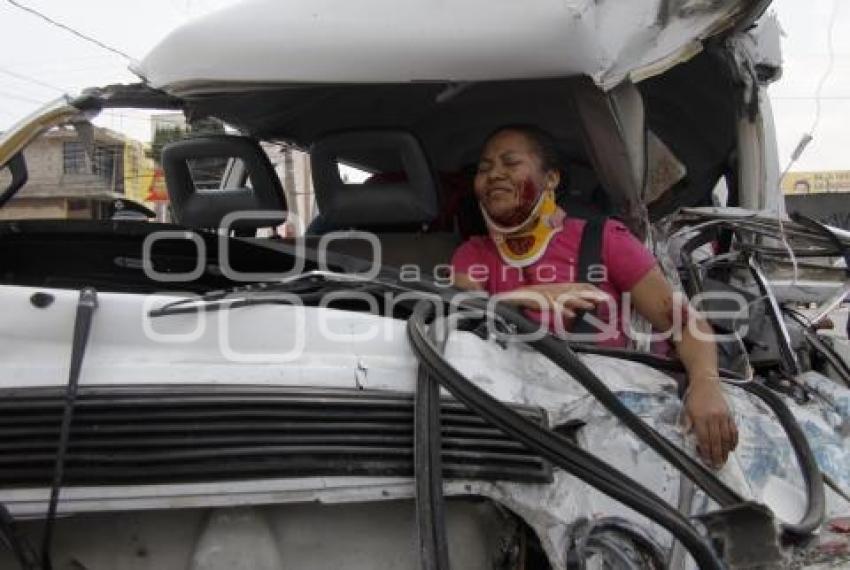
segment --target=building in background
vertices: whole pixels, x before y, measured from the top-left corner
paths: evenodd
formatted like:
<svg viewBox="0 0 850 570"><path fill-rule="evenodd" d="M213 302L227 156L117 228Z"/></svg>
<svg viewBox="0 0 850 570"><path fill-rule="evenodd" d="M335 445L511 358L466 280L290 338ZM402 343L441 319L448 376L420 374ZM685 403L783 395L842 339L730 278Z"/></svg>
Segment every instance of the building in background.
<svg viewBox="0 0 850 570"><path fill-rule="evenodd" d="M30 177L26 185L0 211L0 219L98 219L106 217L114 208L114 200L126 198L141 202L153 179L153 164L148 157L142 144L110 130L96 127L94 131L94 147L89 153L73 128L60 128L52 130L33 142L24 152ZM0 175L0 185L5 182Z"/></svg>
<svg viewBox="0 0 850 570"><path fill-rule="evenodd" d="M308 154L290 145L274 143L262 142L261 146L265 150L281 181L289 212L299 221L290 221L287 228L280 231L288 234L297 233L305 228L315 216L316 210L309 156ZM151 127L152 153L158 164L162 147L169 142L189 136L201 135L209 133L227 132L223 126L200 122L188 124L183 113L164 113L151 116ZM155 186L163 194L166 189L159 178Z"/></svg>
<svg viewBox="0 0 850 570"><path fill-rule="evenodd" d="M185 116L182 112L172 112L170 113L160 113L151 115L151 140L153 140L158 132L173 130L187 131L187 122Z"/></svg>
<svg viewBox="0 0 850 570"><path fill-rule="evenodd" d="M150 154L150 146L137 141L127 139L124 144L122 157L124 168L124 193L127 198L151 207L155 205L151 199L152 188L156 181L155 163Z"/></svg>
<svg viewBox="0 0 850 570"><path fill-rule="evenodd" d="M34 142L24 151L31 179L0 212L0 219L103 219L114 210L114 200L126 199L143 205L156 213L156 219L169 222L168 194L159 158L162 147L170 141L211 132L223 132L223 127L212 128L204 123L188 125L182 113L165 113L151 116L152 144L148 145L103 128L94 128L95 148L90 157L74 128L53 129ZM315 216L316 210L309 157L307 153L285 144L261 143L282 182L289 211L299 220L288 223L286 228L278 231L291 235L302 232ZM0 187L9 183L8 173L0 171ZM204 189L213 189L220 182L216 179Z"/></svg>
<svg viewBox="0 0 850 570"><path fill-rule="evenodd" d="M796 172L788 173L783 181L783 190L785 194L786 208L789 213L798 213L817 220L828 225L850 231L850 171L823 171L821 172Z"/></svg>
<svg viewBox="0 0 850 570"><path fill-rule="evenodd" d="M850 170L843 171L796 172L789 172L784 178L782 184L782 189L784 194L803 194L833 192L850 192Z"/></svg>
<svg viewBox="0 0 850 570"><path fill-rule="evenodd" d="M306 228L316 215L316 209L309 155L289 145L268 143L262 142L261 146L265 150L281 181L290 217L285 229L280 232L286 235L302 234Z"/></svg>

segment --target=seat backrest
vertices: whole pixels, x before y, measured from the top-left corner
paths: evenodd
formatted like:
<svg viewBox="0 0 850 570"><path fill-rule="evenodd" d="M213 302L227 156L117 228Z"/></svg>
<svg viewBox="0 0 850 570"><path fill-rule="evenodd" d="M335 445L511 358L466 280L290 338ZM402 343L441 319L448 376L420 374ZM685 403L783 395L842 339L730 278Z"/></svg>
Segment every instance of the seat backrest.
<svg viewBox="0 0 850 570"><path fill-rule="evenodd" d="M557 193L556 198L557 203L571 216L582 218L609 217L615 215L610 203L594 171L590 166L570 160L566 165L566 182Z"/></svg>
<svg viewBox="0 0 850 570"><path fill-rule="evenodd" d="M319 211L325 228L369 230L379 232L382 228L423 227L434 221L440 215L436 181L421 144L412 134L399 130L343 131L328 135L314 143L310 150L310 155L315 195ZM368 168L390 164L390 168L381 168L372 181L362 184L351 184L342 179L339 164L362 164Z"/></svg>
<svg viewBox="0 0 850 570"><path fill-rule="evenodd" d="M169 196L177 222L188 227L204 229L219 229L222 225L222 220L229 214L261 211L270 213L268 217L240 219L231 227L235 230L249 231L278 225L284 221L287 207L285 197L279 178L266 154L257 141L246 137L227 135L188 138L167 144L162 150L162 162ZM250 177L250 185L208 189L198 188L192 174L190 162L204 159L239 159Z"/></svg>
<svg viewBox="0 0 850 570"><path fill-rule="evenodd" d="M440 212L437 182L420 142L408 132L395 130L373 130L331 134L316 142L310 151L316 200L320 213L320 223L310 225L320 233L351 229L375 234L381 251L374 251L373 245L358 237L346 238L335 237L329 246L333 251L372 261L378 256L381 264L396 267L414 264L425 274L432 274L435 268L448 262L459 241L459 236L450 231L437 231ZM373 173L363 184L349 184L341 177L339 163L362 165Z"/></svg>

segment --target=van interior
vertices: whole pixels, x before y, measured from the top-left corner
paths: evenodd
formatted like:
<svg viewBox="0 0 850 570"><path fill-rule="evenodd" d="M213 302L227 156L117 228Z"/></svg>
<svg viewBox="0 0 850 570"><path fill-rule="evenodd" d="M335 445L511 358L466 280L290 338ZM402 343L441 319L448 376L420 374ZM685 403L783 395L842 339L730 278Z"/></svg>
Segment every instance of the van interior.
<svg viewBox="0 0 850 570"><path fill-rule="evenodd" d="M567 182L558 189L558 201L571 216L621 216L639 236L646 232L645 221L654 222L681 207L712 205L712 191L722 177L729 191L727 205L736 205L735 130L744 94L732 85L731 67L720 52L709 50L666 73L637 84L629 97L607 98L584 78L450 84L434 83L350 85L312 85L209 95L183 103L191 117L215 116L248 136L219 136L180 141L164 147L162 159L174 215L179 225L217 231L228 214L238 211L280 212L280 217L258 217L230 226L235 235L246 237L285 218L286 204L279 180L255 140L287 142L309 152L318 217L303 230L308 246L315 245L330 231L370 232L380 241L383 265L398 267L415 264L427 276L450 261L453 250L467 237L486 232L471 188L479 150L489 133L504 124L535 124L549 131L560 145ZM215 156L239 159L249 165L219 189L203 189L194 184L188 162ZM327 242L330 250L362 259L373 255L374 245L357 234ZM643 167L640 201L623 194L620 181L632 169ZM365 172L363 182L353 182L340 173L340 164ZM633 165L635 152L644 156L643 164Z"/></svg>

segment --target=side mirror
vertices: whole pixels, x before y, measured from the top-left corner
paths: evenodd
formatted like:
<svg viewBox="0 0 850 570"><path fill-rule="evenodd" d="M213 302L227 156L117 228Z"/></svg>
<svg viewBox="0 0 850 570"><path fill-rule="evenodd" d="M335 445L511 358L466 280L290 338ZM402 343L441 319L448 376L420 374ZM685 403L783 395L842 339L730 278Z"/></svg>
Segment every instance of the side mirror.
<svg viewBox="0 0 850 570"><path fill-rule="evenodd" d="M212 135L171 142L162 149L162 161L167 189L176 220L184 226L203 229L219 229L225 216L242 212L268 212L261 217L250 216L235 222L230 228L237 231L255 230L259 228L277 226L285 221L287 206L280 180L268 157L257 141L246 137L229 135Z"/></svg>
<svg viewBox="0 0 850 570"><path fill-rule="evenodd" d="M123 198L113 200L110 205L109 216L110 220L138 220L145 221L156 217L156 213L145 206L135 201Z"/></svg>

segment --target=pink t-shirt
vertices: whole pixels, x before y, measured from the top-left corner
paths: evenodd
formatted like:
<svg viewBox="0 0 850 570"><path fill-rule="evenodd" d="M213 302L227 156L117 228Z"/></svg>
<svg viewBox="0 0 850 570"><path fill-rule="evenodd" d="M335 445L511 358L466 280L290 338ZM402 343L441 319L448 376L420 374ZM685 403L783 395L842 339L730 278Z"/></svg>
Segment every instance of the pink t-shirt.
<svg viewBox="0 0 850 570"><path fill-rule="evenodd" d="M585 223L584 219L568 218L564 222L564 228L554 236L540 260L524 268L511 267L502 260L494 243L488 236L475 236L460 246L453 255L452 266L455 273L463 273L479 283L491 295L508 292L524 286L551 283L564 283L585 280L583 276L577 276L581 236ZM601 261L604 268L593 272L593 284L612 296L612 303L599 305L595 315L608 326L601 329L608 333L596 336L597 343L603 346L624 347L622 295L632 289L657 263L653 255L621 222L609 218L604 225ZM542 318L539 312L528 310L528 316L538 321ZM564 325L568 331L573 323L565 322ZM555 329L555 324L550 322L550 328Z"/></svg>

